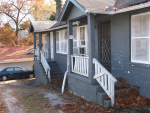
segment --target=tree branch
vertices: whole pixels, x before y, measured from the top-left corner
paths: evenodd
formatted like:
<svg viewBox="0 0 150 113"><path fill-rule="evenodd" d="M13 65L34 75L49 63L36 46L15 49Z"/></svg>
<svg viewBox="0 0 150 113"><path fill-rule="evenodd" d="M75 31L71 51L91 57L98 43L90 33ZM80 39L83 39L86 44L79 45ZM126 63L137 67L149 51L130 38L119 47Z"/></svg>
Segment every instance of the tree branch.
<svg viewBox="0 0 150 113"><path fill-rule="evenodd" d="M12 19L16 24L16 21L12 16L5 12L3 13Z"/></svg>
<svg viewBox="0 0 150 113"><path fill-rule="evenodd" d="M23 17L19 22L18 24L20 24L22 21L29 13L26 13Z"/></svg>

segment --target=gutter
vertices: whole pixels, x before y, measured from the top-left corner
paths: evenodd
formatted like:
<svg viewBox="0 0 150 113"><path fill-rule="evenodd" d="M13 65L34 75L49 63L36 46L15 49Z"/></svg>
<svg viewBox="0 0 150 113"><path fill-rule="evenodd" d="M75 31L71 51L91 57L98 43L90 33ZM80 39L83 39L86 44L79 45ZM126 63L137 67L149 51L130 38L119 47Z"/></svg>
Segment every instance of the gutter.
<svg viewBox="0 0 150 113"><path fill-rule="evenodd" d="M138 4L140 5L131 6L126 8L120 9L116 11L100 11L86 10L87 15L88 14L90 13L97 14L103 14L112 15L121 13L131 11L140 9L148 7L150 7L150 2L146 2L148 3Z"/></svg>

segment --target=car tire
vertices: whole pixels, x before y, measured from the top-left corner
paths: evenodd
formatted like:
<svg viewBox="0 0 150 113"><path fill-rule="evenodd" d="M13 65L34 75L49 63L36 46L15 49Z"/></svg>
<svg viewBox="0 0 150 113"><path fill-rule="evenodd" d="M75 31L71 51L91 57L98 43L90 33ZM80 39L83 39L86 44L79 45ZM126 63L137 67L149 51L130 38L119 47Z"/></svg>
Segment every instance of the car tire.
<svg viewBox="0 0 150 113"><path fill-rule="evenodd" d="M34 75L33 74L29 74L29 78L34 78Z"/></svg>
<svg viewBox="0 0 150 113"><path fill-rule="evenodd" d="M7 81L8 77L6 76L2 76L2 80L5 81Z"/></svg>

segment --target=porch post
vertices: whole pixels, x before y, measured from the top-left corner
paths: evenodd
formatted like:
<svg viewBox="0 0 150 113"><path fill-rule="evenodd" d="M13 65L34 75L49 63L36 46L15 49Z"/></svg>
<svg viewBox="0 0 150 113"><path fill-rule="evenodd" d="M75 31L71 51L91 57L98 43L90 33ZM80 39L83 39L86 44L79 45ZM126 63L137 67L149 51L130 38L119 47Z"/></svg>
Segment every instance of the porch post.
<svg viewBox="0 0 150 113"><path fill-rule="evenodd" d="M39 45L38 43L39 49L39 63L41 63L41 53L40 52L42 49L43 44L42 43L42 33L38 33L39 37Z"/></svg>
<svg viewBox="0 0 150 113"><path fill-rule="evenodd" d="M34 60L36 60L35 57L36 43L36 34L37 33L33 32L34 42Z"/></svg>
<svg viewBox="0 0 150 113"><path fill-rule="evenodd" d="M71 73L71 68L72 70L71 65L71 55L73 55L73 30L72 21L68 21L68 48L67 61L67 68L69 73Z"/></svg>
<svg viewBox="0 0 150 113"><path fill-rule="evenodd" d="M88 14L87 19L88 17L88 38L89 42L88 40L89 45L88 43L89 47L89 65L88 76L91 81L91 84L94 84L96 82L93 77L95 72L95 70L93 62L93 58L95 58L95 25L94 14Z"/></svg>
<svg viewBox="0 0 150 113"><path fill-rule="evenodd" d="M48 58L49 56L48 61L51 61L51 50L50 46L51 48L50 39L50 32L48 32L47 35L47 40L48 52Z"/></svg>

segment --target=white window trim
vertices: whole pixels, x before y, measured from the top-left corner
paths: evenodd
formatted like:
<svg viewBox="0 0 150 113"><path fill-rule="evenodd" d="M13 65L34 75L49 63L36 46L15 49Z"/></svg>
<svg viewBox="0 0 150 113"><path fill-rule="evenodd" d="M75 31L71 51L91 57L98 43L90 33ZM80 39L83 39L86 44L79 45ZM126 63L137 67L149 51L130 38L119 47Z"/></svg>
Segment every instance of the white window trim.
<svg viewBox="0 0 150 113"><path fill-rule="evenodd" d="M131 21L130 19L131 23L131 62L136 63L146 64L150 64L150 24L149 27L149 37L132 37L132 17L135 16L139 16L149 14L149 25L150 23L150 12L145 12L147 13L143 13L134 15L131 16ZM132 47L132 39L136 39L134 38L145 38L149 39L149 61L135 60L132 59L132 54L133 56L132 52L133 48Z"/></svg>

